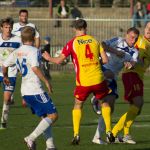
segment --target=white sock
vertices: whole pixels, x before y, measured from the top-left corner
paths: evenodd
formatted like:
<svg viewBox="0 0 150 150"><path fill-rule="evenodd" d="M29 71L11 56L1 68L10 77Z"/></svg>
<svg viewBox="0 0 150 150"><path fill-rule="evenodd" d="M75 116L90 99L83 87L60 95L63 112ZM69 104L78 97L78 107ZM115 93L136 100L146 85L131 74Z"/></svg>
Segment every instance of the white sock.
<svg viewBox="0 0 150 150"><path fill-rule="evenodd" d="M102 134L105 132L105 125L104 120L102 116L100 116L98 121L98 125L95 133L94 138L101 138Z"/></svg>
<svg viewBox="0 0 150 150"><path fill-rule="evenodd" d="M8 120L9 108L11 106L7 105L4 101L2 111L1 122L2 123L7 123Z"/></svg>
<svg viewBox="0 0 150 150"><path fill-rule="evenodd" d="M46 144L47 148L55 148L55 146L53 142L53 138L51 132L51 126L49 126L44 132L43 134L46 139Z"/></svg>
<svg viewBox="0 0 150 150"><path fill-rule="evenodd" d="M47 127L48 129L51 124L52 124L52 120L50 118L46 117L47 118L42 119L38 125L35 129L28 137L30 140L35 141L35 139L43 133L45 132L43 131L46 131Z"/></svg>

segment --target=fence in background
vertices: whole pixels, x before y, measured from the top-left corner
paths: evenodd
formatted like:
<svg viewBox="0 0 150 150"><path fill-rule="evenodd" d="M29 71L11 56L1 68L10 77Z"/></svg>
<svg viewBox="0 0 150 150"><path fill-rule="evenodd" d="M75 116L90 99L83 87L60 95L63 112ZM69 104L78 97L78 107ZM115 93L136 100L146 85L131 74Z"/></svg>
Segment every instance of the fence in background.
<svg viewBox="0 0 150 150"><path fill-rule="evenodd" d="M56 50L60 49L65 45L67 41L74 37L74 32L72 26L74 20L72 19L62 19L61 22L61 27L54 27L57 20L55 19L30 19L29 21L35 24L37 27L40 33L41 39L43 45L43 41L42 39L46 36L50 36L51 38L51 51L52 55L54 54ZM130 27L131 27L132 21L131 19L87 19L85 18L88 24L87 33L93 36L98 40L100 41L112 38L113 37L120 36L124 36L124 32Z"/></svg>
<svg viewBox="0 0 150 150"><path fill-rule="evenodd" d="M31 22L35 24L40 33L41 39L41 45L43 45L43 38L46 36L50 36L51 38L51 55L54 56L55 52L58 50L62 49L62 48L70 39L74 37L74 32L72 26L74 20L72 19L61 19L61 27L54 27L57 20L58 19L42 19L38 18L40 19L30 19L29 22ZM85 18L88 24L87 33L93 36L98 40L100 41L108 39L119 36L124 37L124 35L127 29L132 26L132 19L93 19ZM63 67L53 67L53 70L67 70L67 67ZM144 28L144 21L140 20L142 21L142 25ZM66 65L67 66L72 69L72 66ZM143 28L140 28L141 32L143 31Z"/></svg>

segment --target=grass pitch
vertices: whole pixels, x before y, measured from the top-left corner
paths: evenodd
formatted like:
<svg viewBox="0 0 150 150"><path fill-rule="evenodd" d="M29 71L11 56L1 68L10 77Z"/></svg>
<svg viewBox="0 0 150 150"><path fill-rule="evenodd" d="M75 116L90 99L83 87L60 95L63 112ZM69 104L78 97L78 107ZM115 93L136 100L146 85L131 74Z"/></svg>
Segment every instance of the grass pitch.
<svg viewBox="0 0 150 150"><path fill-rule="evenodd" d="M137 118L131 130L132 135L137 142L137 145L121 144L97 145L92 143L91 141L95 132L97 124L98 117L93 111L90 102L90 96L84 105L80 131L81 141L79 146L72 146L70 143L72 139L73 135L72 126L72 114L71 112L74 104L73 91L75 84L74 74L68 73L61 73L59 74L52 74L52 83L54 92L51 96L57 108L59 115L58 121L54 124L53 129L53 133L55 144L58 150L97 150L101 149L106 150L150 150L150 97L150 76L146 76L144 82L145 80L145 97L144 95L145 102L142 113ZM18 80L14 97L15 99L15 105L11 107L9 119L8 129L4 130L0 130L0 150L27 150L26 146L23 142L23 138L29 134L37 125L40 119L32 114L28 108L23 108L21 104L20 87L20 78ZM119 96L120 95L119 99L116 101L115 110L113 117L113 126L119 118L123 113L125 113L128 108L128 104L123 101L123 88L120 79L118 81ZM40 136L37 141L37 150L45 150L45 142L44 137ZM1 101L0 102L0 113L2 106L2 92L0 92Z"/></svg>

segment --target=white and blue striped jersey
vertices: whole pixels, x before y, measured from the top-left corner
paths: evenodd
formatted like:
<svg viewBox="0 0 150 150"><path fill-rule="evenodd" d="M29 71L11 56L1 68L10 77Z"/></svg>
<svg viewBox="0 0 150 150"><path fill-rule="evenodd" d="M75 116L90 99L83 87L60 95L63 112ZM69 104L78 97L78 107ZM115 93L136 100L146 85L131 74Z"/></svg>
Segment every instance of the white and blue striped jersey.
<svg viewBox="0 0 150 150"><path fill-rule="evenodd" d="M12 53L11 54L3 64L6 67L16 64L17 68L18 68L22 75L22 77L21 92L22 96L27 95L35 95L43 93L45 91L43 91L41 82L37 75L32 71L32 67L39 67L39 53L38 49L32 46L26 45L22 45L22 46Z"/></svg>
<svg viewBox="0 0 150 150"><path fill-rule="evenodd" d="M29 26L34 28L35 30L35 37L38 38L40 37L38 36L40 36L38 31L37 30L36 26L32 23L27 23L27 24L23 26L18 22L19 23L14 23L12 33L13 34L20 37L21 35L21 31L25 26Z"/></svg>
<svg viewBox="0 0 150 150"><path fill-rule="evenodd" d="M2 69L2 65L3 63L12 52L16 49L20 47L21 43L21 38L18 37L14 35L11 35L10 39L6 40L5 41L2 37L2 34L0 34L0 76L3 77ZM15 65L14 65L8 68L8 76L11 77L16 77L17 73L17 70Z"/></svg>
<svg viewBox="0 0 150 150"><path fill-rule="evenodd" d="M120 72L124 65L124 62L129 61L133 61L137 62L138 60L138 51L137 49L133 47L129 47L125 40L126 39L120 38L116 37L118 38L114 38L110 40L105 41L106 44L118 50L118 51L122 51L125 52L125 56L122 58L119 57L112 53L107 52L107 55L109 60L107 64L104 64L104 66L106 69L110 69L115 75L116 76L117 76L119 72Z"/></svg>

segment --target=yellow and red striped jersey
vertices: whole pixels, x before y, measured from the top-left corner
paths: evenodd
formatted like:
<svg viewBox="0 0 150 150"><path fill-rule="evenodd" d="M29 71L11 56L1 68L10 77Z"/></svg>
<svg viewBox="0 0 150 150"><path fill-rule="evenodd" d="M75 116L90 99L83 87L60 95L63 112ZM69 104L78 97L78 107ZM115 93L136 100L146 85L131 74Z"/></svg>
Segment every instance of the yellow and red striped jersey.
<svg viewBox="0 0 150 150"><path fill-rule="evenodd" d="M101 69L101 65L99 59L100 54L103 49L100 49L100 44L96 39L89 35L83 35L81 36L77 36L68 42L64 48L63 47L62 54L64 54L67 58L70 54L75 68L76 76L76 85L79 86L90 86L95 85L101 83L104 79L103 73Z"/></svg>
<svg viewBox="0 0 150 150"><path fill-rule="evenodd" d="M136 41L135 48L137 48L139 51L139 56L138 60L139 58L138 62L132 70L130 70L130 71L138 73L141 78L143 79L144 74L146 70L150 65L150 41L147 41L149 40L144 37L145 36L140 35L137 42Z"/></svg>

